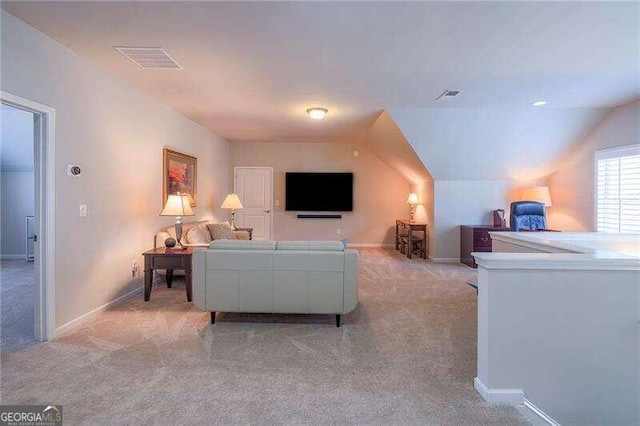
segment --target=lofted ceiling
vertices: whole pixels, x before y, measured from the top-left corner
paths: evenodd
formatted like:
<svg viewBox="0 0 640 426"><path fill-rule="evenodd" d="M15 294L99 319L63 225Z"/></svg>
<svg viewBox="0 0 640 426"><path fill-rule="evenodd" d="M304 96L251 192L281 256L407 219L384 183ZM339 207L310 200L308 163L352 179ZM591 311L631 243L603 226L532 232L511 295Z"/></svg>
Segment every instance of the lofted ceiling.
<svg viewBox="0 0 640 426"><path fill-rule="evenodd" d="M2 8L118 77L167 104L212 131L232 141L299 141L362 142L381 110L409 108L529 108L533 101L547 99L549 107L610 108L640 95L640 3L636 2L151 2L2 2ZM114 46L163 47L183 68L179 70L143 70L114 50ZM312 106L328 107L329 113L323 121L311 121L304 110ZM458 89L464 92L449 102L434 101L445 89Z"/></svg>

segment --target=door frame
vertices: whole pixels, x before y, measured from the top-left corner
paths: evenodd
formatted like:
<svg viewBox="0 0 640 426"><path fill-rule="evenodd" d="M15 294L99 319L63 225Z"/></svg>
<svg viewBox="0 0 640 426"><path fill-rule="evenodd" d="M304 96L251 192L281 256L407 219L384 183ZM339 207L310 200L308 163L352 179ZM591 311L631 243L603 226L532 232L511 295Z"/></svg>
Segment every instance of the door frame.
<svg viewBox="0 0 640 426"><path fill-rule="evenodd" d="M55 108L0 90L0 102L14 107L31 112L35 115L34 124L35 129L34 138L34 164L35 194L36 232L38 239L35 248L37 270L35 271L37 286L35 293L34 317L35 321L35 339L41 341L47 341L55 337Z"/></svg>
<svg viewBox="0 0 640 426"><path fill-rule="evenodd" d="M273 229L274 215L274 211L273 207L274 201L274 168L267 166L234 166L233 183L233 193L237 193L237 169L267 169L271 171L271 181L270 181L271 199L269 200L270 222L270 233L269 240L273 240L274 228Z"/></svg>

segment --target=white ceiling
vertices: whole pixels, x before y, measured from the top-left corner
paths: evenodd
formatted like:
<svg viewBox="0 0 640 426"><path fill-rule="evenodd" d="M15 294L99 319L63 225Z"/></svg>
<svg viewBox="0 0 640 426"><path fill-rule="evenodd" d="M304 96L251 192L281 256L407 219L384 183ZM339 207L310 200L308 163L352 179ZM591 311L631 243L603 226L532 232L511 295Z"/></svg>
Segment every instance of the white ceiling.
<svg viewBox="0 0 640 426"><path fill-rule="evenodd" d="M216 133L231 140L262 141L324 141L361 142L381 109L440 107L528 107L534 100L545 99L550 107L608 107L623 103L640 95L640 2L193 2L2 2L3 8L122 79L138 87ZM180 70L142 70L114 50L114 46L163 47L184 68ZM328 116L320 122L310 120L303 111L312 105L329 108ZM463 89L463 94L447 104L435 103L435 98L446 89Z"/></svg>

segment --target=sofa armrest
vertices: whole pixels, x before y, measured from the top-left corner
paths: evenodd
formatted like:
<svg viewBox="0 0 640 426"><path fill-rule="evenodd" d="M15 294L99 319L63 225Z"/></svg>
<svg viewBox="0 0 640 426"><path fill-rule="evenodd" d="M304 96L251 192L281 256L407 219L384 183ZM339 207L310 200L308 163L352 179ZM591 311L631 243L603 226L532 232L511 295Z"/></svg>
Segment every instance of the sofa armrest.
<svg viewBox="0 0 640 426"><path fill-rule="evenodd" d="M347 313L355 309L358 302L358 254L356 250L345 250L344 255L344 286L343 313Z"/></svg>

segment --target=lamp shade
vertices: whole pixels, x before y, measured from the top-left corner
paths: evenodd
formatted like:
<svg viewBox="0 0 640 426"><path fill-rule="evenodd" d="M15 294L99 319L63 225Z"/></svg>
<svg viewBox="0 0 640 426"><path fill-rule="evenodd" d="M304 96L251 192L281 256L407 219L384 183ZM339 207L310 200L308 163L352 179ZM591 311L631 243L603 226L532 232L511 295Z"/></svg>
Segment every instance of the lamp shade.
<svg viewBox="0 0 640 426"><path fill-rule="evenodd" d="M540 202L544 204L548 207L552 205L549 188L546 186L538 186L534 187L529 187L521 189L520 198L521 201L535 201Z"/></svg>
<svg viewBox="0 0 640 426"><path fill-rule="evenodd" d="M193 211L190 204L190 196L187 194L174 194L168 196L167 201L163 210L160 215L163 216L190 216L195 215Z"/></svg>
<svg viewBox="0 0 640 426"><path fill-rule="evenodd" d="M221 206L221 208L228 209L242 209L243 207L242 203L237 195L232 193L227 195Z"/></svg>
<svg viewBox="0 0 640 426"><path fill-rule="evenodd" d="M417 204L419 203L418 199L418 195L415 193L410 193L407 199L407 203L412 205Z"/></svg>

